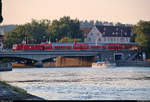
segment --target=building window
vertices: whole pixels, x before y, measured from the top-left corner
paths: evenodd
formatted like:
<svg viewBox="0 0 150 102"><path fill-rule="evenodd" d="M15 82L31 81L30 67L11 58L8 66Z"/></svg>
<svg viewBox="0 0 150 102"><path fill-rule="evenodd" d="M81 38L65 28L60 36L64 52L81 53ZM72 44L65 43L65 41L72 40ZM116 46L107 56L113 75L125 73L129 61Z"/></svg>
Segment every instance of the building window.
<svg viewBox="0 0 150 102"><path fill-rule="evenodd" d="M123 36L122 38L121 36L120 41L123 42L124 40Z"/></svg>
<svg viewBox="0 0 150 102"><path fill-rule="evenodd" d="M89 43L91 40L91 38L88 38Z"/></svg>
<svg viewBox="0 0 150 102"><path fill-rule="evenodd" d="M129 41L127 36L126 39L127 43Z"/></svg>
<svg viewBox="0 0 150 102"><path fill-rule="evenodd" d="M99 36L99 33L97 33L97 36Z"/></svg>
<svg viewBox="0 0 150 102"><path fill-rule="evenodd" d="M114 36L114 41L115 43L116 39Z"/></svg>
<svg viewBox="0 0 150 102"><path fill-rule="evenodd" d="M101 40L99 37L98 41L100 42Z"/></svg>
<svg viewBox="0 0 150 102"><path fill-rule="evenodd" d="M114 35L114 31L112 34Z"/></svg>
<svg viewBox="0 0 150 102"><path fill-rule="evenodd" d="M119 38L117 36L117 42L119 42Z"/></svg>
<svg viewBox="0 0 150 102"><path fill-rule="evenodd" d="M106 41L106 38L104 36L104 41Z"/></svg>
<svg viewBox="0 0 150 102"><path fill-rule="evenodd" d="M109 36L108 41L111 41L111 38Z"/></svg>
<svg viewBox="0 0 150 102"><path fill-rule="evenodd" d="M111 38L111 42L113 42L113 38Z"/></svg>

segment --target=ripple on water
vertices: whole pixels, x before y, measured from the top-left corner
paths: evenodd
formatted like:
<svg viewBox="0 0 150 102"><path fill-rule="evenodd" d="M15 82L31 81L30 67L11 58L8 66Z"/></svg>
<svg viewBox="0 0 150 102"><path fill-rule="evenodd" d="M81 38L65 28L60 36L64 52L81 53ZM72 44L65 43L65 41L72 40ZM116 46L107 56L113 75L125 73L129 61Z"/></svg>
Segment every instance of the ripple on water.
<svg viewBox="0 0 150 102"><path fill-rule="evenodd" d="M84 100L135 100L133 99L140 100L150 100L150 83L150 68L142 68L130 67L126 68L122 67L114 68L103 69L81 68L43 68L37 69L39 68L29 69L15 69L14 68L12 72L2 72L1 75L1 79L7 81L12 84L20 87L25 89L32 94L37 95L49 100L54 99L66 99L79 100L77 99ZM14 76L12 77L9 76Z"/></svg>

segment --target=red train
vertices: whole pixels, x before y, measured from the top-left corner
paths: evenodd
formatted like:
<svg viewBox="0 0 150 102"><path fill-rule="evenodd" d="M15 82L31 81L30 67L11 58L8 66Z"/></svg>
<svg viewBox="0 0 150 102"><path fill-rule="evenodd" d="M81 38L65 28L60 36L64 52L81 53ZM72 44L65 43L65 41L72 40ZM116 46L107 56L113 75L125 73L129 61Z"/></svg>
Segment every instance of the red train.
<svg viewBox="0 0 150 102"><path fill-rule="evenodd" d="M139 47L135 44L97 44L99 45L84 43L79 43L75 42L73 43L59 43L43 44L19 44L13 45L13 46L12 50L15 51L23 50L24 51L46 51L61 50L115 50L130 49L135 50Z"/></svg>

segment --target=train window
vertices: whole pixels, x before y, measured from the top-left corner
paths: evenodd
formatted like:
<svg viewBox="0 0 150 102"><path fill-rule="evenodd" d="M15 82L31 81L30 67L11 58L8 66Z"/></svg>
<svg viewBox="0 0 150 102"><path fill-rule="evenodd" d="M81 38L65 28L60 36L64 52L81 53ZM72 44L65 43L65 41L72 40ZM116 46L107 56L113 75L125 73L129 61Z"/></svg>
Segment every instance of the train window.
<svg viewBox="0 0 150 102"><path fill-rule="evenodd" d="M74 46L74 48L80 48L80 46Z"/></svg>

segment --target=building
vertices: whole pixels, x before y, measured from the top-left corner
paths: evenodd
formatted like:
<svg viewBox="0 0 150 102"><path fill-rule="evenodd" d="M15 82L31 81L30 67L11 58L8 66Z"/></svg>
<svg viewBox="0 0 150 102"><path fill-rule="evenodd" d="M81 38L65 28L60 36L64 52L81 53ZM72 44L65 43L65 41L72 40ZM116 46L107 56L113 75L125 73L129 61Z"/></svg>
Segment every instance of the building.
<svg viewBox="0 0 150 102"><path fill-rule="evenodd" d="M107 26L102 25L100 26L93 26L86 36L85 37L84 42L89 43L128 43L130 42L130 38L132 34L131 29L131 27L123 26Z"/></svg>
<svg viewBox="0 0 150 102"><path fill-rule="evenodd" d="M91 31L92 27L81 27L80 29L82 32L85 39L87 35L87 34Z"/></svg>

